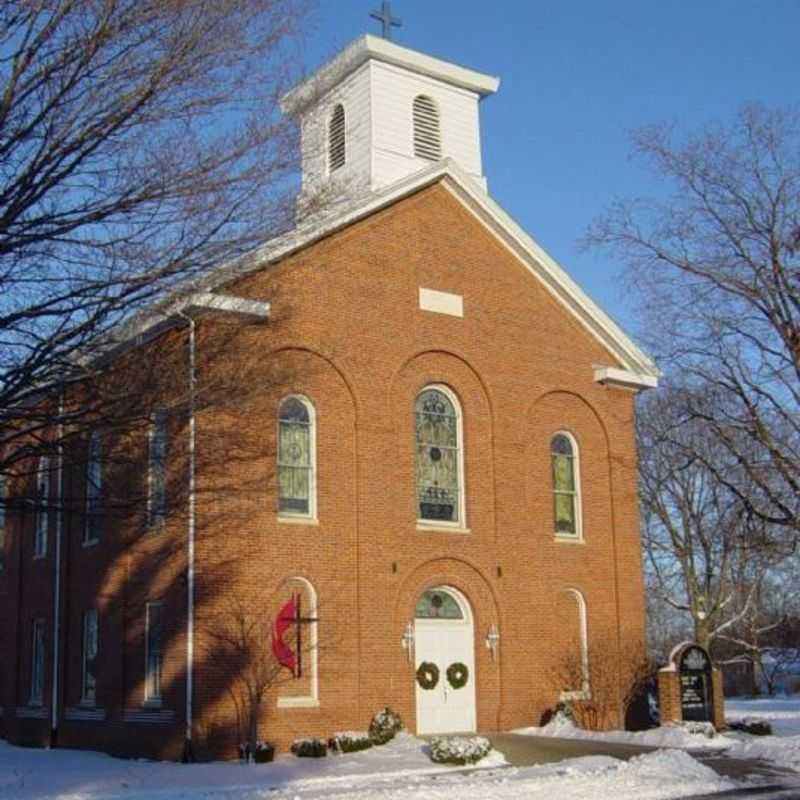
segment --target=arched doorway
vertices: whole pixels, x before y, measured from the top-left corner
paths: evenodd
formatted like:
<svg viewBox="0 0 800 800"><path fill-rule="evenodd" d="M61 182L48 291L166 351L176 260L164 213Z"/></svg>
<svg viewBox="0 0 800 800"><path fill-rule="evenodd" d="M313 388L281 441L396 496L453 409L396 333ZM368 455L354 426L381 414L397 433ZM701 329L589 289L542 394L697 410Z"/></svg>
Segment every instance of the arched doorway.
<svg viewBox="0 0 800 800"><path fill-rule="evenodd" d="M472 611L466 598L452 587L440 586L425 591L418 600L415 613L415 646L417 734L474 732L476 728L474 648L474 631Z"/></svg>

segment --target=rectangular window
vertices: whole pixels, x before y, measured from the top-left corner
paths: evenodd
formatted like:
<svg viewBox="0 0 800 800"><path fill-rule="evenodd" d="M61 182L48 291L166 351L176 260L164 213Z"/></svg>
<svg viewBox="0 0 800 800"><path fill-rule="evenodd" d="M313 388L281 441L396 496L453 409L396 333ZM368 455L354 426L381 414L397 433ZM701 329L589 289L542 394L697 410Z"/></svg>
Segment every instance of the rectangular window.
<svg viewBox="0 0 800 800"><path fill-rule="evenodd" d="M162 627L163 605L157 601L146 604L145 659L145 702L159 704L161 700L162 653Z"/></svg>
<svg viewBox="0 0 800 800"><path fill-rule="evenodd" d="M163 524L166 514L166 472L167 450L167 436L166 417L164 413L160 411L155 413L149 430L148 453L148 474L147 521L148 527L157 527Z"/></svg>
<svg viewBox="0 0 800 800"><path fill-rule="evenodd" d="M100 539L102 524L102 485L103 477L101 436L95 431L91 436L89 441L86 471L86 494L83 542L85 546L96 544Z"/></svg>
<svg viewBox="0 0 800 800"><path fill-rule="evenodd" d="M82 670L81 705L94 706L96 702L96 673L95 669L98 650L98 613L94 608L85 612L83 616Z"/></svg>
<svg viewBox="0 0 800 800"><path fill-rule="evenodd" d="M34 558L43 558L47 555L50 493L50 474L49 461L48 457L41 457L39 461L36 479L36 487L34 505Z"/></svg>
<svg viewBox="0 0 800 800"><path fill-rule="evenodd" d="M0 475L0 574L5 570L6 520L7 516L6 512L7 508L7 484L5 479Z"/></svg>
<svg viewBox="0 0 800 800"><path fill-rule="evenodd" d="M29 704L39 706L43 705L44 691L45 661L45 621L40 619L33 622L32 643L31 682L31 688Z"/></svg>

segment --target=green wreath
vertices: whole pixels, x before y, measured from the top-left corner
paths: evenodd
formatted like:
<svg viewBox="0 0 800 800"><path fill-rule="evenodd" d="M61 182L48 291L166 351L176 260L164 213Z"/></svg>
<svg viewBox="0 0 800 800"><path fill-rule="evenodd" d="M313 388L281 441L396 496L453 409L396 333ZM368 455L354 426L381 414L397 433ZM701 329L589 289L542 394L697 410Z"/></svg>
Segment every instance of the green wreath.
<svg viewBox="0 0 800 800"><path fill-rule="evenodd" d="M467 666L460 662L455 662L448 667L446 673L448 681L454 690L462 688L467 684L469 677L469 670Z"/></svg>
<svg viewBox="0 0 800 800"><path fill-rule="evenodd" d="M416 678L419 685L423 690L431 690L436 687L439 681L440 674L438 666L434 663L430 662L422 662L419 666L416 672Z"/></svg>

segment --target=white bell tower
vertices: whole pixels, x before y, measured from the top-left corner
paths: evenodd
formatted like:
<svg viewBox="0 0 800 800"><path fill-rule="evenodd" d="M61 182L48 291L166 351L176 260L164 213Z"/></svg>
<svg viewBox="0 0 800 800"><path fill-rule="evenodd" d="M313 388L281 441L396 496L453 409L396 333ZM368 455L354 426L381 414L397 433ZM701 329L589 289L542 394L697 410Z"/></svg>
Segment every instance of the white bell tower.
<svg viewBox="0 0 800 800"><path fill-rule="evenodd" d="M302 188L298 206L322 192L330 191L353 199L398 181L442 159L451 158L486 191L486 180L482 171L478 101L496 92L500 80L423 54L367 34L359 38L281 100L284 112L300 117L302 159Z"/></svg>

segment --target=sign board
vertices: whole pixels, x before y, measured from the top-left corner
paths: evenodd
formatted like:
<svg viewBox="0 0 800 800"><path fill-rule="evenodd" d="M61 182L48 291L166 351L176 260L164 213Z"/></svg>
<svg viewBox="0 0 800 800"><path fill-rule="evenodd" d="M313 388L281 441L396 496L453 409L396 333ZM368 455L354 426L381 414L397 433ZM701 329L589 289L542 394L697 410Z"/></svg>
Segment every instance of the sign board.
<svg viewBox="0 0 800 800"><path fill-rule="evenodd" d="M711 661L706 651L698 645L693 644L688 646L680 653L677 665L680 681L680 695L682 710L682 719L689 721L695 721L708 722L712 721L712 686Z"/></svg>

